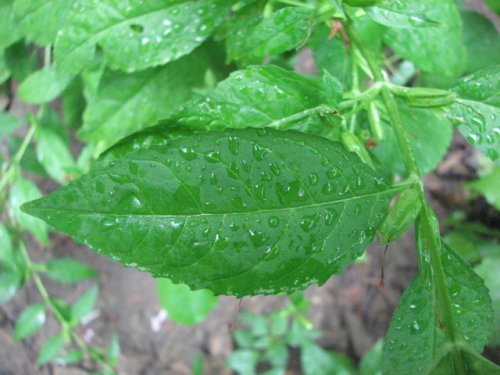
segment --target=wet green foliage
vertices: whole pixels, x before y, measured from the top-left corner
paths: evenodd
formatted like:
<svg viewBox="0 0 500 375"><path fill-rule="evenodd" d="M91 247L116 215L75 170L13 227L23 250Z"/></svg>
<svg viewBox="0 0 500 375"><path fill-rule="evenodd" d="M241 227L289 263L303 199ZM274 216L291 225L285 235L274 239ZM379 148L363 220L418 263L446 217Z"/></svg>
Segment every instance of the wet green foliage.
<svg viewBox="0 0 500 375"><path fill-rule="evenodd" d="M43 302L29 307L19 317L15 336L23 340L43 327L47 313L54 315L62 330L44 343L37 362L40 366L55 360L66 365L90 358L101 373L112 374L120 352L116 337L105 351L82 344L74 328L91 313L98 299L98 288L92 285L73 304L52 298L42 282L45 278L64 283L84 282L97 276L89 267L66 258L35 264L27 250L25 234L30 233L41 245L47 245L51 229L61 231L110 258L169 280L160 281L160 301L174 320L189 324L203 319L216 303L213 294L254 295L302 290L311 283L323 283L360 257L378 232L386 244L398 238L416 221L419 274L403 297L385 341L382 364L387 373L498 373L499 369L479 356L492 328L491 302L482 282L471 267L442 242L437 221L425 200L422 176L438 167L450 143L453 126L494 164L500 161L499 35L486 18L461 8L454 0L337 0L277 1L103 0L48 1L4 0L0 2L0 83L8 103L0 118L0 134L8 145L0 183L0 205L6 209L6 224L0 227L0 302L8 302L25 283L34 280ZM494 172L469 186L498 208L498 195L493 187L499 173ZM40 108L23 120L8 113L11 96ZM307 75L293 70L305 47L310 47L318 74ZM317 361L303 361L308 373L318 373L314 366L332 360L315 345L301 348ZM62 187L43 197L30 175L50 177ZM496 284L487 262L477 268L491 286ZM176 313L183 300L190 314ZM255 352L239 353L256 363ZM83 147L69 147L74 136ZM400 193L392 210L388 202Z"/></svg>

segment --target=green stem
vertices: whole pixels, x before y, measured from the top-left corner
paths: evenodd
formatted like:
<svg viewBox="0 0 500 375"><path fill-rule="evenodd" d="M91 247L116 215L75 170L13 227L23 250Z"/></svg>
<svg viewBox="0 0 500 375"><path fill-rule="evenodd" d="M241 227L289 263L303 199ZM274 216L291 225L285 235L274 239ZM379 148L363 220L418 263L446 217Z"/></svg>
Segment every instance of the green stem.
<svg viewBox="0 0 500 375"><path fill-rule="evenodd" d="M28 132L22 142L17 152L11 162L5 173L0 180L0 191L4 191L5 187L10 183L12 178L20 163L20 162L24 155L28 146L30 143L35 133L36 129L36 124L32 124Z"/></svg>
<svg viewBox="0 0 500 375"><path fill-rule="evenodd" d="M451 299L444 270L441 259L441 246L438 232L440 228L434 228L433 215L426 203L423 187L423 183L414 154L395 99L393 94L386 83L387 81L377 59L361 40L349 19L346 25L346 29L351 41L359 50L365 59L376 81L384 83L381 90L382 99L393 128L409 178L413 176L417 177L420 188L422 202L424 202L423 208L420 213L419 218L424 228L426 243L426 249L429 253L432 272L435 283L436 297L445 327L445 334L448 340L453 343L457 342L456 324L451 307ZM456 366L455 369L457 375L465 375L465 369L462 356L459 352L452 352L453 362Z"/></svg>

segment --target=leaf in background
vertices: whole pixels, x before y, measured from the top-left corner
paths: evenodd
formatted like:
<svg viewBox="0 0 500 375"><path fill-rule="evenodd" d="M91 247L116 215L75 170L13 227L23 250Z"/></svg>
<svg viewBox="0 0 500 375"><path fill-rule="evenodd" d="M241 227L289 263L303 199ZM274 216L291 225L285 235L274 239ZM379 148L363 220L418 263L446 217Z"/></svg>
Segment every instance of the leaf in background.
<svg viewBox="0 0 500 375"><path fill-rule="evenodd" d="M42 244L47 245L48 243L48 231L46 223L38 219L24 213L19 210L20 205L28 201L38 198L42 195L37 186L31 181L22 177L18 177L14 184L11 187L9 197L9 204L10 216L16 220L22 230L26 230L33 234Z"/></svg>
<svg viewBox="0 0 500 375"><path fill-rule="evenodd" d="M21 160L21 167L23 171L31 173L35 175L46 177L47 174L44 168L37 159L35 147L28 147L25 152ZM9 151L10 155L14 155L18 150L22 143L22 138L12 135L7 138L8 146Z"/></svg>
<svg viewBox="0 0 500 375"><path fill-rule="evenodd" d="M95 270L75 259L67 258L56 258L58 259L53 259L46 263L46 273L47 277L54 281L64 283L74 283L91 278L95 278L97 274Z"/></svg>
<svg viewBox="0 0 500 375"><path fill-rule="evenodd" d="M242 349L238 349L233 351L227 359L227 366L241 375L255 375L255 370L260 359L260 355L257 351L251 350Z"/></svg>
<svg viewBox="0 0 500 375"><path fill-rule="evenodd" d="M383 339L378 339L369 351L365 353L361 359L359 366L360 375L382 375L382 361Z"/></svg>
<svg viewBox="0 0 500 375"><path fill-rule="evenodd" d="M409 107L400 100L398 104L401 116L407 130L418 165L422 174L426 174L432 171L441 161L447 150L452 138L452 128L447 120L436 114L433 110ZM385 168L393 174L397 174L403 176L405 172L404 165L400 157L401 153L395 137L394 132L390 126L384 122L382 123L385 139L381 142L372 150Z"/></svg>
<svg viewBox="0 0 500 375"><path fill-rule="evenodd" d="M322 24L320 24L315 29L309 42L309 44L312 49L315 63L318 71L323 71L325 70L338 79L339 79L346 88L350 87L351 77L350 62L351 58L346 47L341 38L337 36L329 40L330 29Z"/></svg>
<svg viewBox="0 0 500 375"><path fill-rule="evenodd" d="M4 112L0 112L0 137L5 136L10 134L17 128L22 124L21 120L15 116L9 114Z"/></svg>
<svg viewBox="0 0 500 375"><path fill-rule="evenodd" d="M61 130L64 134L65 130L56 113L52 112L53 113L44 115L40 121L40 125L37 130L36 135L37 146L36 149L37 158L48 174L53 179L63 185L67 183L71 178L71 171L77 167L70 152L68 143L61 135Z"/></svg>
<svg viewBox="0 0 500 375"><path fill-rule="evenodd" d="M500 346L500 277L498 277L498 271L500 268L500 253L497 252L496 255L485 257L479 265L475 267L475 270L479 276L483 279L486 286L490 292L490 296L493 302L494 320L493 327L493 331L490 337L489 345Z"/></svg>
<svg viewBox="0 0 500 375"><path fill-rule="evenodd" d="M68 365L80 362L82 359L84 355L82 351L80 350L70 350L65 354L57 359L57 364L62 365Z"/></svg>
<svg viewBox="0 0 500 375"><path fill-rule="evenodd" d="M7 228L4 224L0 223L0 263L10 263L12 256L12 242L10 234Z"/></svg>
<svg viewBox="0 0 500 375"><path fill-rule="evenodd" d="M461 371L468 375L500 375L500 367L479 354L466 345L460 344L454 344L446 347L437 357L437 359L429 370L429 375L445 375L456 374L457 372L452 369L451 366L454 356L460 356L463 364L466 367Z"/></svg>
<svg viewBox="0 0 500 375"><path fill-rule="evenodd" d="M466 59L465 49L462 42L462 25L459 13L453 0L411 0L418 3L426 17L439 23L439 26L431 27L423 27L388 29L385 35L385 40L394 50L398 55L413 62L424 71L456 77L462 72Z"/></svg>
<svg viewBox="0 0 500 375"><path fill-rule="evenodd" d="M310 342L306 342L301 347L301 366L305 375L328 375L332 374L355 375L356 371L349 358L338 353L330 353L314 343Z"/></svg>
<svg viewBox="0 0 500 375"><path fill-rule="evenodd" d="M0 50L0 84L4 83L11 75L11 73L7 65L7 63L5 59L5 51L1 49Z"/></svg>
<svg viewBox="0 0 500 375"><path fill-rule="evenodd" d="M500 63L500 36L494 25L489 19L478 13L470 11L462 10L460 13L464 24L463 31L463 40L467 50L467 67L466 72L471 73L495 64Z"/></svg>
<svg viewBox="0 0 500 375"><path fill-rule="evenodd" d="M165 64L188 54L209 37L217 26L222 22L229 9L228 2L220 0L207 2L195 1L177 1L151 0L146 2L139 0L123 2L114 0L86 1L78 0L74 6L75 10L68 21L69 26L60 33L55 44L55 60L59 70L68 73L77 73L90 63L93 58L97 44L101 48L110 66L131 72Z"/></svg>
<svg viewBox="0 0 500 375"><path fill-rule="evenodd" d="M428 28L439 25L439 23L426 16L426 6L419 0L402 0L397 1L383 2L375 6L366 8L367 14L375 21L383 25L393 28L407 28L424 27Z"/></svg>
<svg viewBox="0 0 500 375"><path fill-rule="evenodd" d="M22 282L22 275L18 272L16 270L3 268L0 274L0 304L7 302L14 296L20 287Z"/></svg>
<svg viewBox="0 0 500 375"><path fill-rule="evenodd" d="M161 307L166 310L168 316L176 322L187 325L197 324L203 321L208 315L217 305L217 299L211 291L207 290L201 290L191 291L187 285L183 284L174 284L169 279L161 278L156 279L157 292Z"/></svg>
<svg viewBox="0 0 500 375"><path fill-rule="evenodd" d="M482 177L478 180L468 183L467 186L468 187L484 196L489 204L490 204L498 210L500 210L500 167L495 167L492 172Z"/></svg>
<svg viewBox="0 0 500 375"><path fill-rule="evenodd" d="M274 66L254 66L233 73L204 98L197 98L185 104L170 118L178 123L195 129L206 130L219 130L227 128L266 127L284 130L291 129L312 133L324 134L331 130L331 117L335 117L337 107L341 99L342 90L340 84L334 79L325 82L318 78L303 75Z"/></svg>
<svg viewBox="0 0 500 375"><path fill-rule="evenodd" d="M68 85L72 79L72 76L58 74L53 64L52 66L36 71L30 75L23 81L18 89L17 94L20 99L30 104L43 104L51 101L57 97Z"/></svg>
<svg viewBox="0 0 500 375"><path fill-rule="evenodd" d="M420 375L429 371L438 353L446 349L447 344L444 332L440 329L436 309L434 295L436 286L421 274L416 278L405 292L393 316L385 341L383 352L383 373L388 375L395 374ZM461 339L476 351L481 352L488 339L492 321L491 300L482 280L463 259L447 246L443 244L443 250L441 258L451 299L451 308L455 318L455 330Z"/></svg>
<svg viewBox="0 0 500 375"><path fill-rule="evenodd" d="M497 14L500 14L500 2L499 4L497 0L485 0L485 2L491 10Z"/></svg>
<svg viewBox="0 0 500 375"><path fill-rule="evenodd" d="M313 21L314 11L308 9L297 7L286 7L276 11L269 16L264 18L260 12L255 13L253 8L251 13L245 12L241 15L237 14L229 25L226 37L228 56L228 60L237 60L254 62L258 62L265 57L279 54L297 47L305 43L311 32Z"/></svg>
<svg viewBox="0 0 500 375"><path fill-rule="evenodd" d="M78 134L81 139L99 144L101 151L124 137L146 125L154 125L160 118L164 117L190 96L192 88L202 84L205 70L204 52L189 55L180 60L165 66L131 74L107 70L104 74L99 85L96 95L88 98L88 103L84 113L84 123Z"/></svg>
<svg viewBox="0 0 500 375"><path fill-rule="evenodd" d="M21 41L11 46L4 51L4 56L6 65L12 76L16 81L21 82L23 81L37 69L38 57L36 52L37 50L32 48Z"/></svg>
<svg viewBox="0 0 500 375"><path fill-rule="evenodd" d="M62 348L64 343L63 336L62 334L58 334L46 340L43 344L41 348L36 362L37 366L41 366L51 361L58 355Z"/></svg>
<svg viewBox="0 0 500 375"><path fill-rule="evenodd" d="M290 292L315 282L322 284L333 274L340 271L362 254L384 217L389 200L398 189L389 187L379 176L340 144L321 138L291 131L283 132L264 129L244 129L221 133L207 132L168 141L166 145L140 149L95 170L46 197L23 206L25 211L42 218L60 230L127 265L151 272L156 277L166 277L177 283L184 283L195 289L209 289L218 294L275 294L282 291Z"/></svg>
<svg viewBox="0 0 500 375"><path fill-rule="evenodd" d="M16 0L14 4L14 10L17 18L17 22L22 33L28 41L33 42L39 45L45 45L53 43L58 33L68 22L70 10L73 2L64 0Z"/></svg>
<svg viewBox="0 0 500 375"><path fill-rule="evenodd" d="M83 115L86 105L86 100L83 93L83 83L81 77L77 76L69 85L62 94L62 109L64 122L67 127L72 128L78 128L82 125L83 119Z"/></svg>
<svg viewBox="0 0 500 375"><path fill-rule="evenodd" d="M97 300L98 294L98 286L94 285L88 289L71 307L71 321L76 324L80 323L80 322L85 316L91 312L95 305Z"/></svg>
<svg viewBox="0 0 500 375"><path fill-rule="evenodd" d="M0 39L0 50L12 44L21 38L20 30L19 29L17 20L14 13L14 0L2 0L0 3L0 35L2 36Z"/></svg>
<svg viewBox="0 0 500 375"><path fill-rule="evenodd" d="M453 89L460 97L456 104L452 105L447 115L458 129L465 137L469 143L477 148L494 161L498 159L500 155L500 65L496 65L481 70L462 79L459 82Z"/></svg>
<svg viewBox="0 0 500 375"><path fill-rule="evenodd" d="M29 337L36 333L44 324L46 320L46 315L44 305L40 304L35 304L26 308L21 312L16 321L15 327L14 336L16 340L21 340Z"/></svg>
<svg viewBox="0 0 500 375"><path fill-rule="evenodd" d="M121 350L119 341L117 333L113 333L109 341L106 353L107 362L112 366L117 366L120 355Z"/></svg>

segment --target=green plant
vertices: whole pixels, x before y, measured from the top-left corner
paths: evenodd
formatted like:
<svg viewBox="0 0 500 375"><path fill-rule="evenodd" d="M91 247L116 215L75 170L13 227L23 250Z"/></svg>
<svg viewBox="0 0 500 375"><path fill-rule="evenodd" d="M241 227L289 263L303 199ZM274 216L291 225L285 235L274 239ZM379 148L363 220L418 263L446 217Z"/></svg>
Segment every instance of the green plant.
<svg viewBox="0 0 500 375"><path fill-rule="evenodd" d="M258 372L267 375L278 375L286 373L289 360L289 348L300 350L300 360L303 373L307 375L336 374L343 374L347 375L356 373L354 367L348 358L338 353L329 353L316 344L315 340L321 337L320 332L314 330L312 324L307 318L308 304L306 299L299 293L295 293L290 296L290 300L287 306L281 310L267 315L262 315L246 312L241 313L238 318L248 328L234 331L234 338L238 346L228 359L228 365L242 375L251 375L256 374L259 367L267 368L265 372Z"/></svg>
<svg viewBox="0 0 500 375"><path fill-rule="evenodd" d="M212 1L53 1L3 0L0 9L0 76L12 98L12 79L22 82L15 95L27 103L42 105L39 116L31 117L29 131L22 142L12 141L14 152L0 180L3 197L9 188L10 219L46 243L46 225L35 216L97 251L157 276L218 294L243 295L289 293L326 280L358 258L379 231L384 242L392 241L415 222L419 273L402 298L385 339L382 368L386 374L455 373L499 373L498 367L479 355L490 334L492 318L491 299L482 281L456 252L441 241L438 221L425 198L422 177L440 162L451 139L451 122L472 144L497 163L499 156L499 41L495 28L480 15L465 11L451 0L344 1L340 0ZM21 200L15 194L28 184L19 175L19 169L31 172L44 171L65 187L19 208L20 203L37 197L33 186ZM291 71L296 51L307 45L311 48L321 76L309 76ZM75 162L68 147L67 134L74 128L85 145ZM43 67L33 72L38 52L26 43L44 46ZM59 96L63 111L62 123L47 104ZM21 123L6 114L1 119L7 132ZM3 290L22 284L3 275ZM36 142L36 159L28 151L34 135ZM389 201L400 194L394 209L388 210Z"/></svg>

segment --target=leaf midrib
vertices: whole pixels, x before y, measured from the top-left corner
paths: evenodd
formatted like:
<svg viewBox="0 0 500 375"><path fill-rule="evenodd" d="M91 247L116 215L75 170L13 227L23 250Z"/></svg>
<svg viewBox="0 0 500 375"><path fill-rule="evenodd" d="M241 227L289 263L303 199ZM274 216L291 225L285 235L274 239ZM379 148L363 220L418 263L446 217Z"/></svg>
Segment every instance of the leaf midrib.
<svg viewBox="0 0 500 375"><path fill-rule="evenodd" d="M42 207L31 207L27 209L27 211L33 213L37 211L54 211L66 213L72 213L76 215L85 216L120 217L145 217L143 218L154 217L156 218L161 217L167 218L186 217L209 217L235 215L251 215L265 213L274 213L298 210L331 205L338 203L344 203L370 197L392 193L396 193L405 189L407 187L401 186L394 187L391 187L385 190L331 201L292 207L285 207L273 209L264 209L248 211L217 213L206 213L184 214L154 214L132 213L121 214L92 211L74 210L66 208Z"/></svg>

